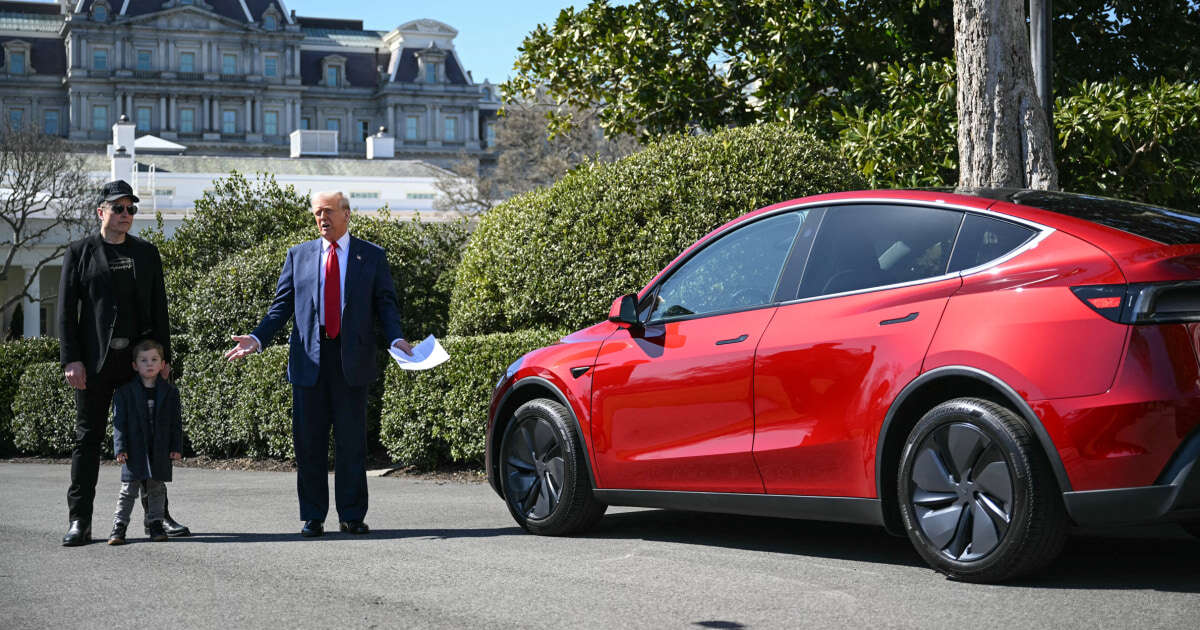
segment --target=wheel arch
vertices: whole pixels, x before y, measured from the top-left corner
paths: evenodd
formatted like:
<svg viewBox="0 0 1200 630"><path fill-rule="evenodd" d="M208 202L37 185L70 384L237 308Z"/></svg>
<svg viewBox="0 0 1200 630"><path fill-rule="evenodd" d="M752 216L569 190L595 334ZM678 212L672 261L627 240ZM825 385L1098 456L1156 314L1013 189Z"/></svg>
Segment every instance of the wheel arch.
<svg viewBox="0 0 1200 630"><path fill-rule="evenodd" d="M900 518L895 476L904 442L913 427L928 410L947 400L966 396L982 398L1004 406L1016 412L1032 429L1050 465L1061 492L1071 491L1070 481L1058 451L1041 421L1026 401L1009 385L997 377L980 369L964 366L944 366L921 374L903 389L890 406L880 430L875 457L877 494L881 502L885 529L894 534L904 536L904 529Z"/></svg>
<svg viewBox="0 0 1200 630"><path fill-rule="evenodd" d="M582 452L589 480L593 488L598 488L590 457L589 444L584 435L579 417L567 398L554 383L544 378L536 376L528 376L515 383L504 393L496 407L492 432L493 438L488 446L490 467L487 473L493 489L498 493L502 493L499 484L499 451L504 433L513 414L520 406L531 400L545 398L553 400L563 405L568 412L572 421L571 427L582 446Z"/></svg>

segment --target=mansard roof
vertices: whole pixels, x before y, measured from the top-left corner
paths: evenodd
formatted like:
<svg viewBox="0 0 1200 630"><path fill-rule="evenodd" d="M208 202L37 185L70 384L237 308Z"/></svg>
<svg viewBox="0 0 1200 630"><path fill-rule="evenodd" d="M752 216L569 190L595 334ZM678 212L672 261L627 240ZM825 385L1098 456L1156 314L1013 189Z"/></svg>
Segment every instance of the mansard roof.
<svg viewBox="0 0 1200 630"><path fill-rule="evenodd" d="M394 82L413 82L419 79L419 67L416 55L423 48L404 48L401 52L400 60L394 76ZM445 61L445 76L448 83L460 85L466 85L468 82L454 54L448 54Z"/></svg>
<svg viewBox="0 0 1200 630"><path fill-rule="evenodd" d="M337 55L346 59L345 66L345 80L353 87L375 87L377 83L377 65L386 65L386 57L378 57L371 53L316 51L301 50L300 59L302 85L317 85L322 83L322 74L321 60L327 56Z"/></svg>
<svg viewBox="0 0 1200 630"><path fill-rule="evenodd" d="M321 46L334 46L368 48L384 48L383 36L387 33L383 31L365 30L332 29L301 27L305 36L304 45ZM304 19L298 17L298 21Z"/></svg>
<svg viewBox="0 0 1200 630"><path fill-rule="evenodd" d="M209 5L213 13L240 23L261 22L263 13L273 5L285 21L289 18L278 0L244 0L244 9L242 0L202 0L203 3ZM128 4L125 8L123 15L127 17L134 17L150 14L164 10L165 0L128 0ZM124 4L124 0L107 0L114 12L118 12ZM81 11L88 12L95 0L83 0ZM247 8L251 14L247 19Z"/></svg>
<svg viewBox="0 0 1200 630"><path fill-rule="evenodd" d="M56 36L64 21L57 5L40 3L0 1L0 31L13 31L30 32L32 37L45 37L51 34ZM32 35L32 33L44 33L48 35Z"/></svg>
<svg viewBox="0 0 1200 630"><path fill-rule="evenodd" d="M56 38L32 37L18 37L6 36L0 38L0 59L4 58L4 51L1 46L6 42L13 40L23 41L29 43L31 47L28 61L36 73L47 75L64 75L66 71L66 52L62 41Z"/></svg>

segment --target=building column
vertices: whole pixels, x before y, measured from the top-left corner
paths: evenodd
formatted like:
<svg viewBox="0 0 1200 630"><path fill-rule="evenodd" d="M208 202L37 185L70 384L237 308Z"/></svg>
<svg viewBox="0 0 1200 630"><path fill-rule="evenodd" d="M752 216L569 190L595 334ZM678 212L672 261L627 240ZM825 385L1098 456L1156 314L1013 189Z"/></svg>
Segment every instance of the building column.
<svg viewBox="0 0 1200 630"><path fill-rule="evenodd" d="M210 98L205 94L202 98L202 107L199 124L201 128L201 132L207 132L211 130L210 123L210 116L209 112L210 104Z"/></svg>
<svg viewBox="0 0 1200 630"><path fill-rule="evenodd" d="M32 272L35 274L34 281L30 284L28 291L32 298L27 297L22 300L24 330L22 335L27 338L41 336L40 321L40 270ZM24 269L26 274L30 273L30 270Z"/></svg>
<svg viewBox="0 0 1200 630"><path fill-rule="evenodd" d="M160 109L160 131L164 131L168 129L168 123L167 100L166 96L160 96L160 101L159 105Z"/></svg>
<svg viewBox="0 0 1200 630"><path fill-rule="evenodd" d="M246 97L244 103L245 110L244 129L244 133L252 133L253 119L253 103L251 97Z"/></svg>
<svg viewBox="0 0 1200 630"><path fill-rule="evenodd" d="M170 99L169 114L169 122L170 128L173 132L178 129L178 97L175 95L171 95Z"/></svg>
<svg viewBox="0 0 1200 630"><path fill-rule="evenodd" d="M214 96L212 99L212 109L211 113L212 119L212 130L219 132L223 131L221 123L220 99Z"/></svg>
<svg viewBox="0 0 1200 630"><path fill-rule="evenodd" d="M115 57L114 62L114 70L122 70L125 68L124 59L124 43L123 39L119 37L115 39L114 46Z"/></svg>
<svg viewBox="0 0 1200 630"><path fill-rule="evenodd" d="M399 137L396 126L396 105L392 104L393 105L387 105L387 117L389 132L391 133L393 138Z"/></svg>
<svg viewBox="0 0 1200 630"><path fill-rule="evenodd" d="M291 76L297 77L301 77L300 64L300 51L298 47L293 47L293 75Z"/></svg>
<svg viewBox="0 0 1200 630"><path fill-rule="evenodd" d="M440 108L436 105L434 105L429 108L429 125L430 129L429 140L440 140L441 138L438 127L438 120L440 113Z"/></svg>
<svg viewBox="0 0 1200 630"><path fill-rule="evenodd" d="M68 115L68 122L69 126L68 133L83 128L82 124L80 100L80 96L76 91L71 91L70 96L70 105Z"/></svg>
<svg viewBox="0 0 1200 630"><path fill-rule="evenodd" d="M479 131L479 111L477 107L472 110L472 121L469 140L476 143L480 140Z"/></svg>

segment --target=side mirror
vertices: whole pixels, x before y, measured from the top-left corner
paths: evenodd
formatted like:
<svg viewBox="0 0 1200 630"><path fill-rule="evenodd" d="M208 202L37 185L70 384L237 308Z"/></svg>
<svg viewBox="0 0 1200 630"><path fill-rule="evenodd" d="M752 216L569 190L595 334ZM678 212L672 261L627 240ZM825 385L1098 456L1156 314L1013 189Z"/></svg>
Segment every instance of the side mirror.
<svg viewBox="0 0 1200 630"><path fill-rule="evenodd" d="M634 327L641 327L642 324L638 318L637 309L637 297L633 294L626 294L615 299L611 305L608 320L615 323L625 324Z"/></svg>

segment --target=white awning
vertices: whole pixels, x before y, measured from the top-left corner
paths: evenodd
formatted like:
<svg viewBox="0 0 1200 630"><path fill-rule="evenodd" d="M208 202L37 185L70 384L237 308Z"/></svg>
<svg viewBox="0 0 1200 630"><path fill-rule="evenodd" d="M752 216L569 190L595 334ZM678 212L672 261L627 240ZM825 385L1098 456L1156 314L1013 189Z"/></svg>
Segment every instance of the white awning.
<svg viewBox="0 0 1200 630"><path fill-rule="evenodd" d="M148 151L157 151L180 152L185 151L188 147L148 134L137 138L134 143L135 152Z"/></svg>

